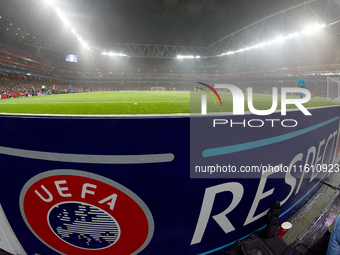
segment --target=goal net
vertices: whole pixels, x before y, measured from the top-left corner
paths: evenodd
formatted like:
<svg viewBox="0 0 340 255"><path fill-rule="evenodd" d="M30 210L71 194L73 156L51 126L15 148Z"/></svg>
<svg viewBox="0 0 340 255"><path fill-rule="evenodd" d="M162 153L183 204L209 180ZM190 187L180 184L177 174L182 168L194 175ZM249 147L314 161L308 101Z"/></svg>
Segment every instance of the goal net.
<svg viewBox="0 0 340 255"><path fill-rule="evenodd" d="M329 100L334 99L339 100L340 95L339 92L340 78L338 77L327 77L327 100Z"/></svg>
<svg viewBox="0 0 340 255"><path fill-rule="evenodd" d="M151 91L163 91L166 89L163 87L151 87Z"/></svg>

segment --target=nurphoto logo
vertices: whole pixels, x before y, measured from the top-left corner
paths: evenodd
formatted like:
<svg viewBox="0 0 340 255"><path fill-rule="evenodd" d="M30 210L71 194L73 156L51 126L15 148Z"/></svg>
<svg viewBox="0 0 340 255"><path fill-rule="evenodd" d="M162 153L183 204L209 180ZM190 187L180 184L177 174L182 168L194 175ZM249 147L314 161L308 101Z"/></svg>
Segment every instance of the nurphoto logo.
<svg viewBox="0 0 340 255"><path fill-rule="evenodd" d="M311 99L311 95L310 91L304 88L300 88L283 87L281 90L281 115L286 115L287 104L293 104L299 109L306 115L312 115L302 104L307 102ZM202 83L198 83L204 85L212 90L218 98L222 107L222 102L220 97L216 90L217 89L227 89L231 92L233 100L233 115L244 115L244 95L241 89L234 85L228 84L215 84L215 88L207 84ZM254 114L263 116L273 114L277 108L278 96L278 89L275 87L273 87L272 96L272 105L270 109L266 110L258 110L254 108L253 101L253 91L251 87L247 88L248 96L247 101L250 112ZM202 94L201 99L201 114L206 116L207 112L207 99L206 94ZM292 93L302 93L306 95L305 98L295 99L288 99L286 95ZM206 89L198 88L203 90L209 94L213 99L216 106L216 102L212 94Z"/></svg>
<svg viewBox="0 0 340 255"><path fill-rule="evenodd" d="M302 105L311 99L311 94L309 90L300 87L296 88L284 87L281 90L281 115L285 116L287 111L287 104L294 104L304 115L311 116L311 113ZM244 127L261 127L268 123L271 127L275 127L275 123L279 122L282 127L296 127L299 123L294 119L264 119L266 120L258 119L253 119L234 122L233 119L213 119L213 125L214 129L218 125L230 125L230 127L236 126L240 127L240 125ZM215 84L214 88L207 84L199 82L198 83L205 86L209 89L216 95L220 102L221 107L222 105L222 100L216 89L227 89L232 93L233 111L233 115L245 115L244 104L245 98L241 89L234 85L228 84ZM278 88L273 87L272 92L272 104L269 110L261 110L255 109L253 102L253 90L250 86L247 90L247 104L250 112L254 114L254 115L265 116L272 114L277 110L278 100ZM197 88L207 93L201 95L201 115L207 115L207 94L212 98L217 107L216 99L215 101L213 94L206 89L198 87ZM287 95L296 93L305 94L305 98L287 98Z"/></svg>

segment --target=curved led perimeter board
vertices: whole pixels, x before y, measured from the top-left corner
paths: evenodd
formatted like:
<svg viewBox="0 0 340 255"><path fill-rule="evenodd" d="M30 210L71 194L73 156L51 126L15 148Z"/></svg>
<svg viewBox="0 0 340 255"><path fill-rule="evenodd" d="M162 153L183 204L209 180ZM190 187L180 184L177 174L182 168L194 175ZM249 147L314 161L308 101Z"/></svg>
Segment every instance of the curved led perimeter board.
<svg viewBox="0 0 340 255"><path fill-rule="evenodd" d="M256 230L263 229L266 223L268 210L275 201L281 201L281 222L293 214L319 187L322 178L327 178L328 172L300 171L307 165L325 166L336 162L339 154L339 119L340 107L310 109L312 116L306 116L298 110L290 111L284 117L277 112L269 116L242 115L170 116L53 116L1 115L0 163L1 167L0 190L0 201L2 209L0 215L0 248L19 254L155 254L222 254L235 241ZM268 169L280 169L269 173Z"/></svg>

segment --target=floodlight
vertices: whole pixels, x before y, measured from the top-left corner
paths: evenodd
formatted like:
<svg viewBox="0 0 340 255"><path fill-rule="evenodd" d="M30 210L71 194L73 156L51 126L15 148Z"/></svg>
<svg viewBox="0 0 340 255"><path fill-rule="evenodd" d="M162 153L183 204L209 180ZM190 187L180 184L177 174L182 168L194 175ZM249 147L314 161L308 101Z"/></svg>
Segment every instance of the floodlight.
<svg viewBox="0 0 340 255"><path fill-rule="evenodd" d="M62 15L61 10L56 6L53 7L56 12L58 15Z"/></svg>
<svg viewBox="0 0 340 255"><path fill-rule="evenodd" d="M304 34L310 34L319 30L325 27L325 25L323 24L321 25L317 24L315 25L306 27L302 32Z"/></svg>
<svg viewBox="0 0 340 255"><path fill-rule="evenodd" d="M119 53L109 52L110 53L103 52L102 55L117 56L127 56L127 55L123 53Z"/></svg>
<svg viewBox="0 0 340 255"><path fill-rule="evenodd" d="M265 46L265 43L262 43L255 45L249 48L254 49L255 49Z"/></svg>
<svg viewBox="0 0 340 255"><path fill-rule="evenodd" d="M289 39L300 36L300 33L298 32L290 34L285 38L287 38Z"/></svg>
<svg viewBox="0 0 340 255"><path fill-rule="evenodd" d="M199 56L194 57L197 59L202 58Z"/></svg>
<svg viewBox="0 0 340 255"><path fill-rule="evenodd" d="M255 45L257 49L258 48L263 47L267 45L266 42L262 42L262 43Z"/></svg>
<svg viewBox="0 0 340 255"><path fill-rule="evenodd" d="M282 36L281 36L277 37L277 38L272 41L276 43L281 43L285 41L285 38Z"/></svg>
<svg viewBox="0 0 340 255"><path fill-rule="evenodd" d="M71 25L67 19L65 18L61 20L63 21L65 25L70 26L71 26Z"/></svg>
<svg viewBox="0 0 340 255"><path fill-rule="evenodd" d="M313 32L313 28L311 27L307 27L301 32L304 34L309 34Z"/></svg>
<svg viewBox="0 0 340 255"><path fill-rule="evenodd" d="M265 42L265 45L270 45L275 41L273 40Z"/></svg>
<svg viewBox="0 0 340 255"><path fill-rule="evenodd" d="M223 54L219 55L220 57L223 56L228 55L232 55L236 53L233 51L228 51L230 52L222 53Z"/></svg>
<svg viewBox="0 0 340 255"><path fill-rule="evenodd" d="M177 58L182 59L193 59L196 57L192 55L178 55Z"/></svg>

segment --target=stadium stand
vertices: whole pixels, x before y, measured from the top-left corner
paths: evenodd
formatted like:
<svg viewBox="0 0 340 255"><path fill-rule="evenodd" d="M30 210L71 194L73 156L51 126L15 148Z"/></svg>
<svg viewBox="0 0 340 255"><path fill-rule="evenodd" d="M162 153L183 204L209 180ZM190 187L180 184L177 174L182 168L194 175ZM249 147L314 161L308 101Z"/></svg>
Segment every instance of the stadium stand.
<svg viewBox="0 0 340 255"><path fill-rule="evenodd" d="M161 86L168 90L190 90L194 88L192 81L199 81L211 83L222 82L233 83L245 90L249 86L254 87L254 93L271 93L271 87L296 86L296 77L302 74L306 77L308 88L315 97L325 97L325 84L327 75L338 73L340 68L340 54L334 54L339 37L339 33L334 33L333 40L325 40L320 38L304 39L293 49L288 49L283 45L278 51L276 56L272 54L266 54L262 50L249 52L228 58L218 57L210 57L198 59L151 58L139 57L120 59L111 58L93 53L86 57L80 54L78 63L66 63L64 52L38 48L28 45L4 40L0 41L0 73L1 81L0 90L2 94L7 93L21 94L32 85L39 89L44 83L50 90L54 84L60 94L71 84L74 92L116 90L149 90L153 87ZM289 53L285 59L279 56Z"/></svg>

